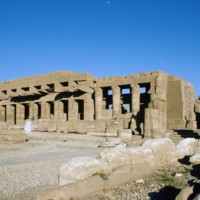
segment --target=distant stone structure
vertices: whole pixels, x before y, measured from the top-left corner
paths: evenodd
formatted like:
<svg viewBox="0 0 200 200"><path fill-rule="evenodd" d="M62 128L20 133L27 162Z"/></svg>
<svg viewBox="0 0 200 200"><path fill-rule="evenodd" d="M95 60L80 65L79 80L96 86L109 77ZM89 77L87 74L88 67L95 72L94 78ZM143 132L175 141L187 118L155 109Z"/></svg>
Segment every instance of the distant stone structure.
<svg viewBox="0 0 200 200"><path fill-rule="evenodd" d="M86 133L91 131L102 132L117 132L123 129L131 129L133 126L133 115L137 120L137 127L134 127L133 134L136 132L144 136L153 137L163 131L170 129L196 129L196 119L194 110L195 100L195 94L192 85L182 79L160 71L156 71L125 76L119 76L100 78L96 78L89 74L84 74L67 71L62 71L45 75L23 78L0 83L0 121L5 123L9 126L23 126L27 120L32 120L32 129L36 131L63 132L71 132Z"/></svg>

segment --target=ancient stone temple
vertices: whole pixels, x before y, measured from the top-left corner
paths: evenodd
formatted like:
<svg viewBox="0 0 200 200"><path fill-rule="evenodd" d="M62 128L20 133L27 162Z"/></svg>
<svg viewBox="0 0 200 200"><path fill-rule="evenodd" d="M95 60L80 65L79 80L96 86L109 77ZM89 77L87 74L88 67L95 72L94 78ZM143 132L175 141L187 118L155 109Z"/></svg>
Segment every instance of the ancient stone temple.
<svg viewBox="0 0 200 200"><path fill-rule="evenodd" d="M165 73L160 71L155 71L148 73L141 73L133 75L96 78L89 74L84 74L67 71L63 71L50 74L13 80L0 83L0 121L8 126L24 126L25 122L29 120L33 120L33 130L38 131L65 132L71 132L86 133L91 131L102 132L116 132L122 129L132 129L134 133L149 136L154 135L169 129L191 129L196 128L196 122L194 110L195 96L192 85L180 78Z"/></svg>

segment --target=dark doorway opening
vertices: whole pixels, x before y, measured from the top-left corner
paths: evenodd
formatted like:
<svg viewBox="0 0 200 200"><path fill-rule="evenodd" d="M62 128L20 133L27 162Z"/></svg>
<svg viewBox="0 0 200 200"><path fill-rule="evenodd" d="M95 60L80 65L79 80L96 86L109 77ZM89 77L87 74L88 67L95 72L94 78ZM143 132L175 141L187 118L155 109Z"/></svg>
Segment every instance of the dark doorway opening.
<svg viewBox="0 0 200 200"><path fill-rule="evenodd" d="M64 120L68 121L68 115L69 109L68 105L69 107L68 100L64 100L62 101L63 105L63 110L64 116Z"/></svg>
<svg viewBox="0 0 200 200"><path fill-rule="evenodd" d="M17 112L16 105L12 105L13 109L14 119L14 124L17 124Z"/></svg>
<svg viewBox="0 0 200 200"><path fill-rule="evenodd" d="M37 119L41 119L41 103L36 103L37 109Z"/></svg>
<svg viewBox="0 0 200 200"><path fill-rule="evenodd" d="M150 94L148 92L150 88L151 84L150 86L150 83L141 83L140 85L139 83L140 89L140 110L145 110L143 109L148 108L148 104L150 103Z"/></svg>
<svg viewBox="0 0 200 200"><path fill-rule="evenodd" d="M78 119L80 120L84 120L84 101L82 100L76 100L76 101L78 105Z"/></svg>
<svg viewBox="0 0 200 200"><path fill-rule="evenodd" d="M29 104L23 104L24 108L24 120L30 119L29 118L30 113Z"/></svg>
<svg viewBox="0 0 200 200"><path fill-rule="evenodd" d="M54 102L48 102L49 106L50 115L50 119L53 119L55 112L54 106Z"/></svg>

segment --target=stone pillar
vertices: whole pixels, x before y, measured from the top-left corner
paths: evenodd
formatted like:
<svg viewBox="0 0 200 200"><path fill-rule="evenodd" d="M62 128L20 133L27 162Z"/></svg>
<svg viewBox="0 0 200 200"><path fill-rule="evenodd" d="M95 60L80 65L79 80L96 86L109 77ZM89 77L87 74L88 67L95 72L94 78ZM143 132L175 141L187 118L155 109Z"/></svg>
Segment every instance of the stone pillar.
<svg viewBox="0 0 200 200"><path fill-rule="evenodd" d="M24 106L20 104L16 104L16 112L17 110L16 115L17 124L22 124L24 121Z"/></svg>
<svg viewBox="0 0 200 200"><path fill-rule="evenodd" d="M13 105L8 105L7 108L7 120L8 124L14 124L14 109Z"/></svg>
<svg viewBox="0 0 200 200"><path fill-rule="evenodd" d="M94 103L92 97L92 93L87 93L85 94L84 107L84 119L87 120L94 120Z"/></svg>
<svg viewBox="0 0 200 200"><path fill-rule="evenodd" d="M132 97L132 113L137 113L140 109L140 88L138 84L133 84L131 85Z"/></svg>
<svg viewBox="0 0 200 200"><path fill-rule="evenodd" d="M5 122L6 106L7 105L2 106L1 104L0 109L0 120L1 122Z"/></svg>
<svg viewBox="0 0 200 200"><path fill-rule="evenodd" d="M160 129L160 114L159 110L155 109L150 109L146 108L145 111L145 122L144 127L145 137L149 137L153 138L157 136L158 136Z"/></svg>
<svg viewBox="0 0 200 200"><path fill-rule="evenodd" d="M55 101L55 119L63 120L64 118L63 107L63 103L60 101Z"/></svg>
<svg viewBox="0 0 200 200"><path fill-rule="evenodd" d="M95 118L96 120L100 120L102 117L102 106L103 98L102 89L100 88L96 88L95 91Z"/></svg>
<svg viewBox="0 0 200 200"><path fill-rule="evenodd" d="M60 104L59 106L59 101L55 101L54 104L54 119L59 119L60 113L59 114L60 109L59 111Z"/></svg>
<svg viewBox="0 0 200 200"><path fill-rule="evenodd" d="M120 87L118 86L113 86L112 89L112 94L114 95L112 95L113 111L113 116L116 114L120 114L121 112L121 96Z"/></svg>
<svg viewBox="0 0 200 200"><path fill-rule="evenodd" d="M70 98L68 102L69 102L69 119L68 117L69 121L78 120L78 104L75 99L71 98Z"/></svg>
<svg viewBox="0 0 200 200"><path fill-rule="evenodd" d="M28 109L30 109L29 113L30 111L29 119L32 119L34 117L34 113L35 109L34 110L35 106L34 108L34 102L30 102L30 105L29 103L30 108Z"/></svg>
<svg viewBox="0 0 200 200"><path fill-rule="evenodd" d="M46 114L46 105L47 103L43 101L41 103L41 119L47 119Z"/></svg>

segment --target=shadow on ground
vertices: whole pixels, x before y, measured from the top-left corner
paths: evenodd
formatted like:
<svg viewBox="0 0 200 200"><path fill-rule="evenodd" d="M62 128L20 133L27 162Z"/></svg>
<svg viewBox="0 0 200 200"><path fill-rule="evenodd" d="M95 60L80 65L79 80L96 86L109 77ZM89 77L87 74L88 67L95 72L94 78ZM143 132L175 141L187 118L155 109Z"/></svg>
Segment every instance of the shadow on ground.
<svg viewBox="0 0 200 200"><path fill-rule="evenodd" d="M149 193L149 196L151 200L175 200L176 197L180 191L180 189L175 188L171 186L166 186L162 188L162 190L161 188L159 192L155 192Z"/></svg>
<svg viewBox="0 0 200 200"><path fill-rule="evenodd" d="M183 158L178 160L179 163L186 165L190 165L191 164L190 160L189 162L190 156L186 156Z"/></svg>
<svg viewBox="0 0 200 200"><path fill-rule="evenodd" d="M175 129L174 132L178 133L176 134L182 137L183 138L191 138L200 139L200 136L198 132L193 130L189 130Z"/></svg>

